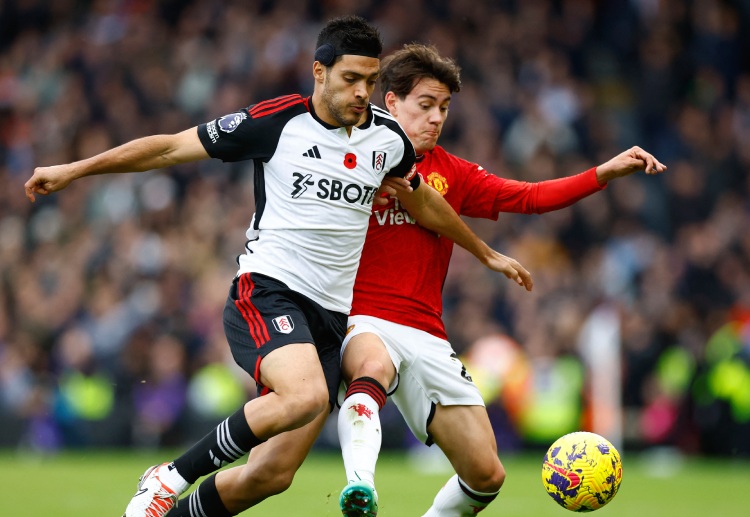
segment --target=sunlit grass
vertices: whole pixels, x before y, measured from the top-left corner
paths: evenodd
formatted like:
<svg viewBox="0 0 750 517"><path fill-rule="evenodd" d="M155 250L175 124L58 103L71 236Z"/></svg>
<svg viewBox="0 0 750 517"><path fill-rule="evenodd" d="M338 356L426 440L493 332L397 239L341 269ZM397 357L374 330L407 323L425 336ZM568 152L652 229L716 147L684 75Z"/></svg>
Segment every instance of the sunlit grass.
<svg viewBox="0 0 750 517"><path fill-rule="evenodd" d="M9 451L0 452L0 491L6 496L1 514L14 517L54 517L120 516L132 494L139 475L152 463L169 459L170 454L121 452L97 453L68 453L52 456L28 456ZM712 515L727 517L746 515L750 506L750 461L685 459L657 454L628 455L623 453L624 475L620 492L610 504L596 513L601 517L703 517ZM380 517L420 517L429 506L434 494L450 475L442 463L424 459L411 460L404 454L389 453L382 456L378 466L377 483L380 500ZM299 471L291 489L242 514L272 516L338 516L338 496L345 478L340 457L334 453L318 453L312 455ZM572 515L555 504L545 493L541 484L541 457L525 454L503 458L509 476L500 497L483 513L483 517L536 517Z"/></svg>

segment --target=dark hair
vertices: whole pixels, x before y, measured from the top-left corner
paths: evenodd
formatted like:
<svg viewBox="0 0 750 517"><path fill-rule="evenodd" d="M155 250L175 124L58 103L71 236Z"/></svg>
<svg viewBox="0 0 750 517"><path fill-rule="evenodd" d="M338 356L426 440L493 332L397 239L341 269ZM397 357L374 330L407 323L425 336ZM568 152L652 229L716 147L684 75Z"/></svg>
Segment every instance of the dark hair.
<svg viewBox="0 0 750 517"><path fill-rule="evenodd" d="M317 41L317 49L315 53L315 60L319 61L326 66L332 66L339 56L348 54L372 57L378 58L384 47L378 30L363 18L353 15L331 19L320 31Z"/></svg>
<svg viewBox="0 0 750 517"><path fill-rule="evenodd" d="M381 92L384 97L389 90L402 99L407 96L420 80L427 78L432 78L445 85L451 93L459 92L461 87L460 68L452 58L441 57L435 46L414 43L405 45L400 49L382 60L379 79Z"/></svg>

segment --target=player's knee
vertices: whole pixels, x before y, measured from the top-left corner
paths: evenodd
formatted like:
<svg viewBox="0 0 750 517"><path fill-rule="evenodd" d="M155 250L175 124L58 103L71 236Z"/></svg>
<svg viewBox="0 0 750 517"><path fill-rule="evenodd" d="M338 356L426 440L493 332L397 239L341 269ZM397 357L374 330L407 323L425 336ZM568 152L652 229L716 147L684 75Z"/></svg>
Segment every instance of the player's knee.
<svg viewBox="0 0 750 517"><path fill-rule="evenodd" d="M304 391L285 397L286 408L291 420L299 424L304 425L312 421L322 412L329 408L329 396L327 388L325 384L321 387L311 387Z"/></svg>
<svg viewBox="0 0 750 517"><path fill-rule="evenodd" d="M500 490L505 481L506 477L506 472L502 464L498 462L496 467L493 472L492 476L489 478L492 489L487 492L494 492Z"/></svg>
<svg viewBox="0 0 750 517"><path fill-rule="evenodd" d="M501 462L499 461L488 462L474 469L470 475L464 480L474 491L485 493L494 493L500 490L505 481L506 476L506 472Z"/></svg>
<svg viewBox="0 0 750 517"><path fill-rule="evenodd" d="M387 389L391 381L389 378L389 369L379 360L365 360L359 367L354 378L369 377L376 380Z"/></svg>

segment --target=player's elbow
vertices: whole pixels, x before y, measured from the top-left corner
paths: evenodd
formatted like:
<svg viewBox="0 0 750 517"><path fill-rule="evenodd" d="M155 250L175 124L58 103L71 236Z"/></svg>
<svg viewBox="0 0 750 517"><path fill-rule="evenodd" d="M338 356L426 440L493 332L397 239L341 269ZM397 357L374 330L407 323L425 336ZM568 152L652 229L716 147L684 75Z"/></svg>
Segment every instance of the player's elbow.
<svg viewBox="0 0 750 517"><path fill-rule="evenodd" d="M156 155L159 162L159 168L161 168L204 159L208 158L208 154L201 143L197 132L197 128L191 128L180 133L169 135L159 135L155 136Z"/></svg>

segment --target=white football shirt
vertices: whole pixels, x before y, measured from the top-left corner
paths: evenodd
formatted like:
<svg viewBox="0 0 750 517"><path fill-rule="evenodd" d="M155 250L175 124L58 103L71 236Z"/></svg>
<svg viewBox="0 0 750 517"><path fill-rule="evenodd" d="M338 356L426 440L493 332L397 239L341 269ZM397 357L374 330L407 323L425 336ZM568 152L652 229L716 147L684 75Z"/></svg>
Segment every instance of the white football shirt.
<svg viewBox="0 0 750 517"><path fill-rule="evenodd" d="M239 257L239 274L250 272L260 273L284 282L288 287L305 295L327 309L348 314L351 307L353 286L365 238L375 193L385 174L409 178L416 189L420 179L414 168L415 155L412 145L396 121L386 112L370 105L366 122L353 128L350 137L345 128L328 125L315 115L310 97L290 95L259 103L199 126L199 136L209 155L227 161L254 160L255 213L247 232L246 253Z"/></svg>

